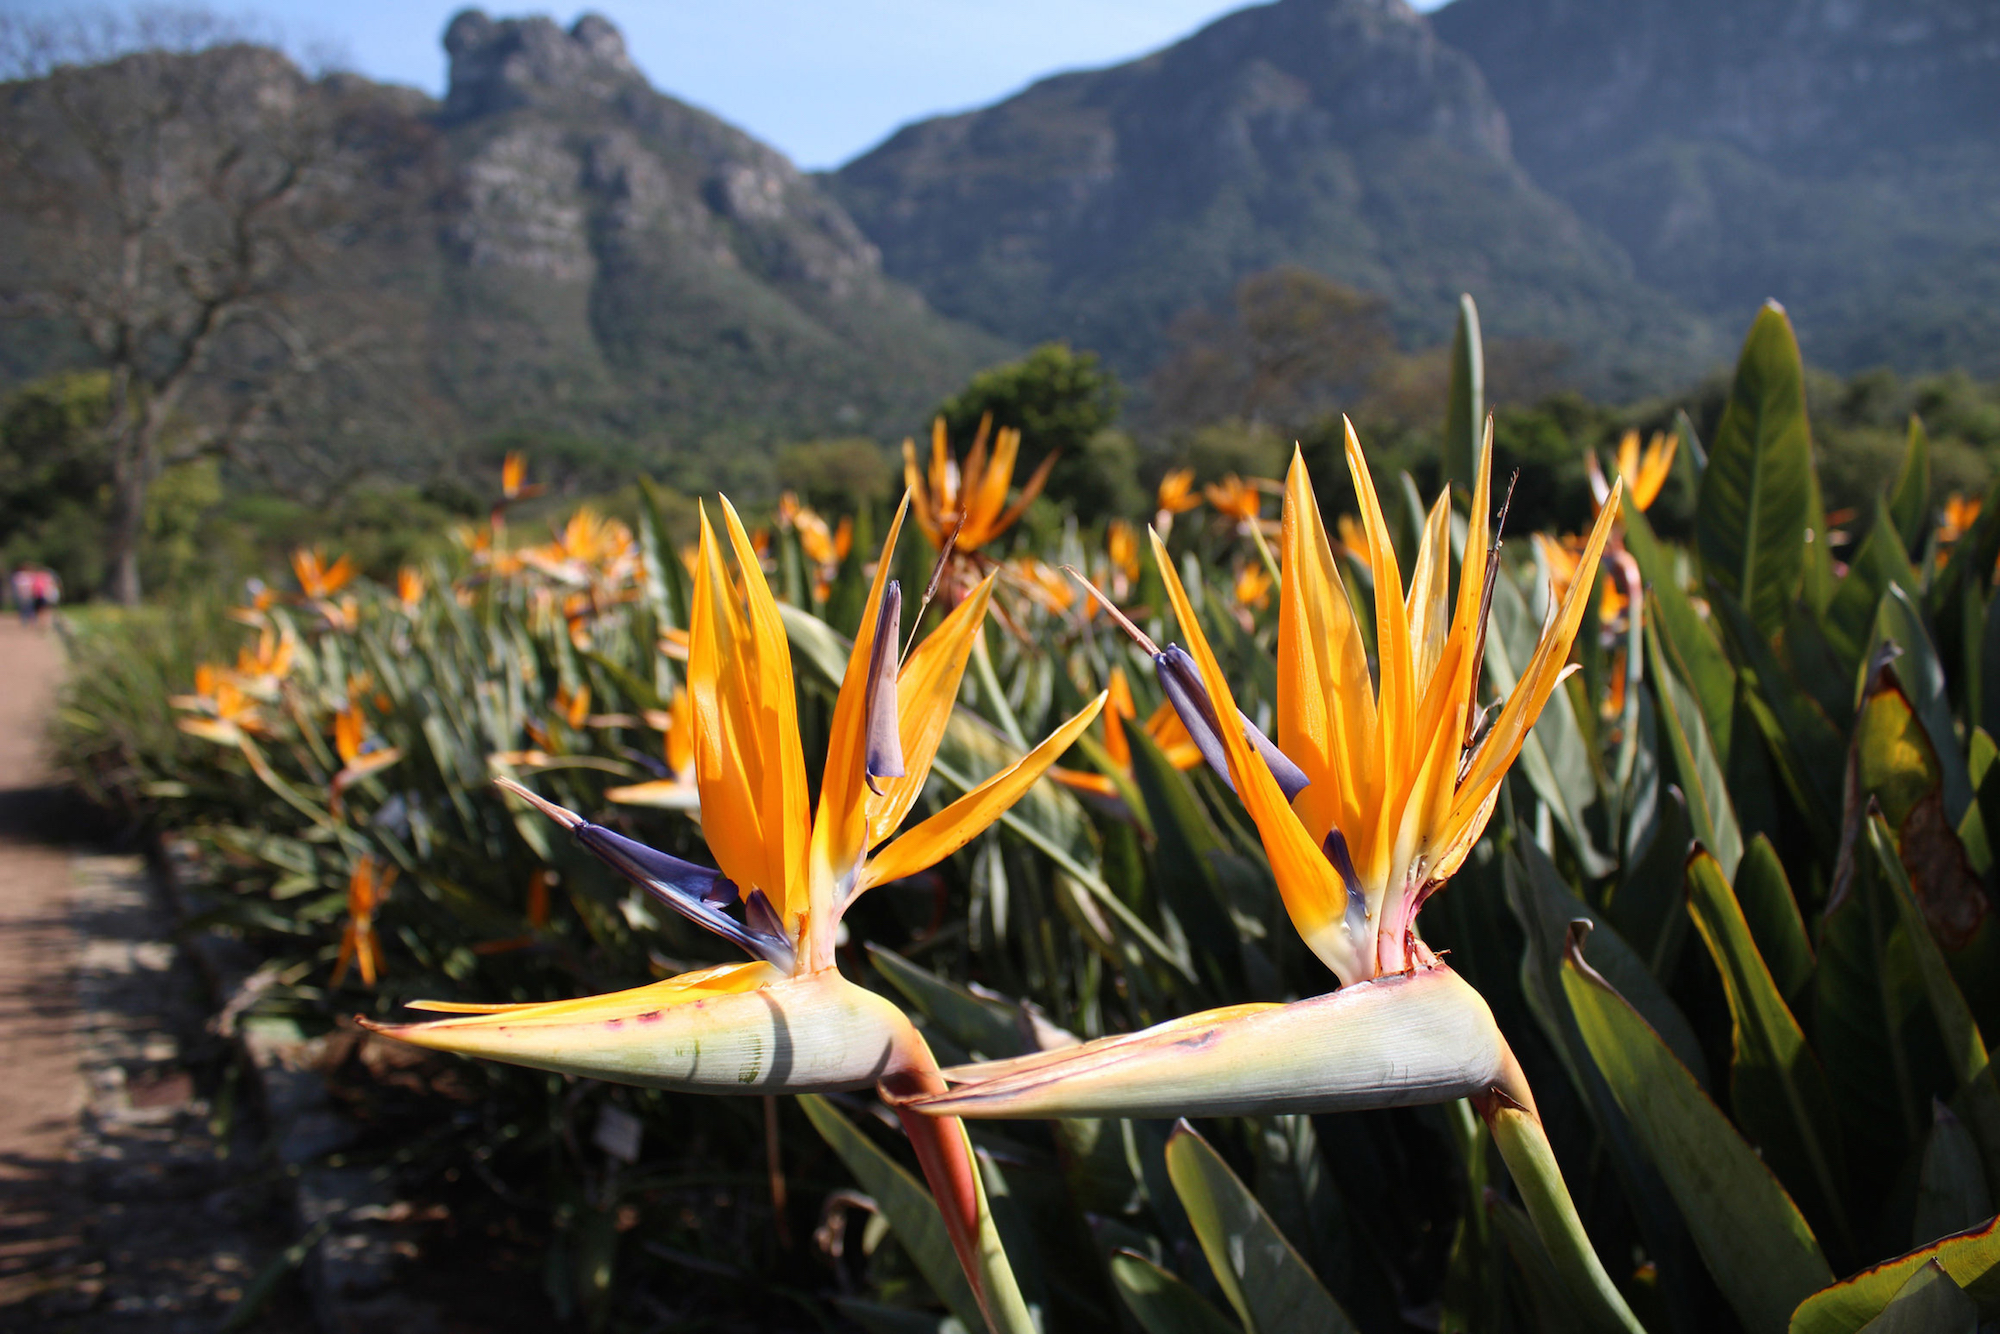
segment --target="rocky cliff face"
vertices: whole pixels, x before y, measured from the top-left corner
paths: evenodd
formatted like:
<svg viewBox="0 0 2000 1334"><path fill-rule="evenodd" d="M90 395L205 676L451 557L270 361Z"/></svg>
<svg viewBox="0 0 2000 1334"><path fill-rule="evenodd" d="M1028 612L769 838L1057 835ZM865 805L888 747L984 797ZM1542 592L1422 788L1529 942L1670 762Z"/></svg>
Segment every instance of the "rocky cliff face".
<svg viewBox="0 0 2000 1334"><path fill-rule="evenodd" d="M446 29L451 84L439 117L453 184L440 226L451 317L511 336L454 344L445 373L483 405L528 404L554 378L567 412L629 422L634 416L741 436L777 424L794 431L903 430L931 401L1001 345L938 319L913 294L883 276L879 254L843 209L780 154L718 119L652 89L631 63L616 28L589 14L565 31L545 18L496 20L470 9Z"/></svg>
<svg viewBox="0 0 2000 1334"><path fill-rule="evenodd" d="M464 150L459 170L463 204L451 231L462 256L473 265L508 265L577 281L594 278L600 259L631 258L646 239L668 239L710 262L841 298L880 294L880 256L846 214L780 154L729 125L652 90L628 59L620 33L601 17L586 14L566 33L544 18L497 21L474 9L457 15L444 36L452 65L442 121Z"/></svg>
<svg viewBox="0 0 2000 1334"><path fill-rule="evenodd" d="M1403 0L1281 0L1228 16L1175 46L1125 66L1052 78L992 108L912 125L831 177L832 188L883 251L888 272L917 286L943 311L1021 339L1062 335L1106 351L1126 370L1143 369L1158 355L1167 323L1188 306L1220 297L1242 275L1280 263L1300 263L1390 298L1395 316L1411 336L1433 341L1448 329L1457 290L1474 290L1496 331L1562 339L1586 354L1613 332L1664 377L1685 371L1707 351L1703 331L1637 282L1616 250L1560 203L1538 190L1512 159L1508 120L1473 61L1444 43Z"/></svg>
<svg viewBox="0 0 2000 1334"><path fill-rule="evenodd" d="M1697 308L1734 323L1755 299L1776 295L1793 311L1807 355L1845 369L1886 361L1917 368L1961 364L2000 371L2000 244L1995 241L2000 194L2000 6L1981 0L1457 0L1433 16L1439 34L1478 62L1510 120L1515 153L1536 179L1619 243L1646 279Z"/></svg>
<svg viewBox="0 0 2000 1334"><path fill-rule="evenodd" d="M537 432L641 443L682 463L684 485L760 484L761 444L817 434L903 434L974 370L1005 353L1001 341L940 318L911 291L883 274L879 253L842 207L780 154L726 123L650 88L611 23L588 14L565 30L546 19L498 20L468 9L449 24L450 88L443 102L345 75L312 82L276 52L250 47L134 58L87 72L116 107L118 81L174 76L211 93L205 103L252 108L265 96L338 102L353 193L367 193L366 221L349 226L336 259L302 281L342 291L381 331L369 335L374 419L404 423L407 435L379 449L389 461L415 467L452 443L502 433ZM0 326L0 389L61 359L55 339L19 339ZM32 123L45 90L28 83L0 85L0 136ZM190 121L175 132L198 140L215 128ZM12 221L0 213L0 244Z"/></svg>

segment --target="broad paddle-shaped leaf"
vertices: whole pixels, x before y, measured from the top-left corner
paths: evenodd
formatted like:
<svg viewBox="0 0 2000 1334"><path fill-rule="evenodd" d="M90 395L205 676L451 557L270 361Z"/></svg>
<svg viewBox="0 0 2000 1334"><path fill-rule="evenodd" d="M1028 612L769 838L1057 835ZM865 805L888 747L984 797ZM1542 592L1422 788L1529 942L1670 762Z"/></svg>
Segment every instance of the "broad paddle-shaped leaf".
<svg viewBox="0 0 2000 1334"><path fill-rule="evenodd" d="M1797 1303L1829 1283L1832 1274L1809 1225L1770 1170L1640 1016L1582 960L1580 939L1571 935L1562 981L1591 1056L1668 1186L1709 1271L1750 1334L1779 1334Z"/></svg>
<svg viewBox="0 0 2000 1334"><path fill-rule="evenodd" d="M1816 498L1801 360L1790 322L1781 306L1769 301L1755 320L1743 345L1729 399L1715 435L1701 483L1696 518L1696 543L1707 575L1735 595L1766 635L1777 632L1804 579Z"/></svg>

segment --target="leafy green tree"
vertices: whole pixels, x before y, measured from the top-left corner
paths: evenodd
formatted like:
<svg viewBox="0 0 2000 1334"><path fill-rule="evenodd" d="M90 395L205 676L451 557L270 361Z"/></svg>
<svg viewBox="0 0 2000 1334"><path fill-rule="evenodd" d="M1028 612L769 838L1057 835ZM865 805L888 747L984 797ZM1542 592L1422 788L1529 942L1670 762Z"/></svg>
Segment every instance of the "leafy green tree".
<svg viewBox="0 0 2000 1334"><path fill-rule="evenodd" d="M991 413L994 428L1015 427L1023 434L1017 477L1024 477L1052 452L1061 455L1051 474L1047 494L1071 502L1085 520L1112 513L1137 513L1144 501L1136 480L1137 450L1129 436L1114 429L1123 399L1122 386L1094 353L1074 351L1067 343L1053 342L1038 346L1021 359L982 371L939 408L955 445L969 442L983 417Z"/></svg>
<svg viewBox="0 0 2000 1334"><path fill-rule="evenodd" d="M102 431L109 414L109 377L101 371L58 375L30 384L15 394L0 412L0 561L9 567L27 560L49 565L72 593L80 594L100 583L105 573L102 534L111 469Z"/></svg>

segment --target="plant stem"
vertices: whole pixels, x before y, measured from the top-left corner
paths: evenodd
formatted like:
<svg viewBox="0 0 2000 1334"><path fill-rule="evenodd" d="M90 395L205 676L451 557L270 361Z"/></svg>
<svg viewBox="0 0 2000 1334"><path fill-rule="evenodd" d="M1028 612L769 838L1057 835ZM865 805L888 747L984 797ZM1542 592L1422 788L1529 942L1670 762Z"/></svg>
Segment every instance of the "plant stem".
<svg viewBox="0 0 2000 1334"><path fill-rule="evenodd" d="M1542 1125L1533 1108L1497 1092L1475 1100L1512 1175L1530 1219L1552 1263L1591 1329L1622 1334L1645 1334L1644 1329L1610 1279L1583 1228ZM1525 1084L1516 1066L1512 1081L1525 1093Z"/></svg>
<svg viewBox="0 0 2000 1334"><path fill-rule="evenodd" d="M992 1217L982 1176L962 1121L955 1117L929 1117L903 1104L911 1096L944 1091L946 1086L933 1061L885 1077L877 1088L904 1126L991 1334L1041 1334L1022 1294Z"/></svg>

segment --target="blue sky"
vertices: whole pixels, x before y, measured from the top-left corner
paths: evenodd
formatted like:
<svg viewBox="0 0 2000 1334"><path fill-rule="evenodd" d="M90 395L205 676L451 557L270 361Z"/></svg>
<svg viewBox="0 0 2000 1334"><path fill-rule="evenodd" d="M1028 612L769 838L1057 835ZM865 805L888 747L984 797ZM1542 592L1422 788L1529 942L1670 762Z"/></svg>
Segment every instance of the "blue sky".
<svg viewBox="0 0 2000 1334"><path fill-rule="evenodd" d="M1052 72L1117 62L1173 41L1242 4L1205 0L827 0L604 0L596 5L546 10L565 25L586 7L602 12L622 29L635 60L658 87L714 111L811 167L836 166L910 120L987 103ZM277 32L293 50L324 49L364 75L442 91L445 66L439 35L462 3L435 0L212 0L211 9ZM0 8L51 11L72 8L76 0L0 0ZM537 10L490 4L495 17ZM1433 9L1442 0L1417 0L1418 8Z"/></svg>

